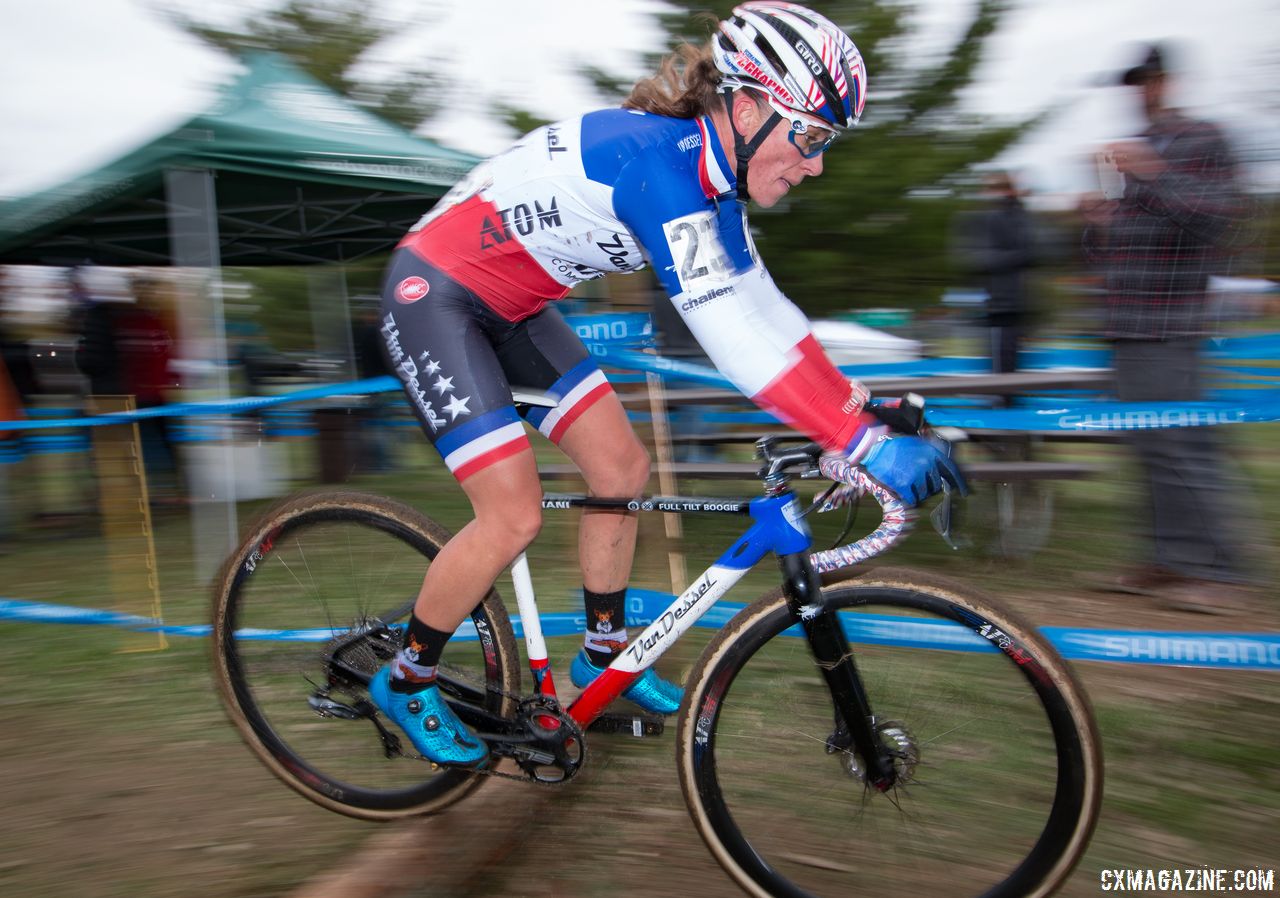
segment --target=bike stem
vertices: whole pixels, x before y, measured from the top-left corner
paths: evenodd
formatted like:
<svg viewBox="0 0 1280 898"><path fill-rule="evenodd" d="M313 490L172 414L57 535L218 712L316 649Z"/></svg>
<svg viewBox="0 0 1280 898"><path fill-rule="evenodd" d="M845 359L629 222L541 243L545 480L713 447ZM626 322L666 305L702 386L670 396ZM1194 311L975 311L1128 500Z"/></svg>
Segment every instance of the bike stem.
<svg viewBox="0 0 1280 898"><path fill-rule="evenodd" d="M808 552L779 555L779 561L784 577L784 590L790 610L803 629L816 663L830 691L838 723L843 719L857 752L864 761L868 781L881 791L887 791L894 784L895 768L886 748L877 737L873 728L873 717L865 690L835 610L824 606L820 578L810 562Z"/></svg>

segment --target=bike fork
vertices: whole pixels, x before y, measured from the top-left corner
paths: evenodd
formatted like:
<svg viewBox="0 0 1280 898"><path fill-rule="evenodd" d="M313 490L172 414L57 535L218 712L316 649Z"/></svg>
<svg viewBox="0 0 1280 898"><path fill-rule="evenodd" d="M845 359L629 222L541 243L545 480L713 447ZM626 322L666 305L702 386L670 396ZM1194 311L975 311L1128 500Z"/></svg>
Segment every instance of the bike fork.
<svg viewBox="0 0 1280 898"><path fill-rule="evenodd" d="M824 606L818 575L804 552L780 556L784 578L784 591L793 615L802 627L814 658L831 694L838 728L841 723L846 727L853 747L864 762L868 782L881 791L886 791L894 785L895 770L892 758L875 733L869 700L835 610Z"/></svg>

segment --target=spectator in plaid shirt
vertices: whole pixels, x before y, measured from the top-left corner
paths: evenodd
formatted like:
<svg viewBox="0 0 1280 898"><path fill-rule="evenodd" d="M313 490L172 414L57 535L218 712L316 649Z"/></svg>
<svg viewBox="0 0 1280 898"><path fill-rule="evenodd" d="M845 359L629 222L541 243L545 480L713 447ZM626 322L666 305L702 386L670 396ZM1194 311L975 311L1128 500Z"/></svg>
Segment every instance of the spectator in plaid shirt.
<svg viewBox="0 0 1280 898"><path fill-rule="evenodd" d="M1106 335L1112 342L1117 399L1124 401L1196 401L1203 398L1200 343L1210 330L1206 295L1209 275L1225 273L1229 252L1244 240L1249 206L1237 183L1234 160L1222 133L1211 123L1194 120L1168 105L1167 47L1151 46L1143 63L1125 71L1120 83L1139 90L1148 127L1138 138L1110 145L1103 156L1123 177L1123 196L1111 200L1094 197L1081 204L1087 224L1084 236L1085 256L1100 268L1105 281ZM1115 591L1155 595L1170 607L1212 613L1233 611L1242 599L1238 544L1228 525L1238 519L1213 427L1134 430L1131 440L1148 477L1154 554L1150 562L1125 573L1108 584Z"/></svg>

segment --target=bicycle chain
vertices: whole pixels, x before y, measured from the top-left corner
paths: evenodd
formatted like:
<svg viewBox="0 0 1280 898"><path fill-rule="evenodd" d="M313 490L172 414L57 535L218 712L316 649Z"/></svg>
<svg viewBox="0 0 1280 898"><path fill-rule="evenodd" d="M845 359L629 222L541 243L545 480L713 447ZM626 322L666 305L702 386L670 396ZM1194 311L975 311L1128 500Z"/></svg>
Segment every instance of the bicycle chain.
<svg viewBox="0 0 1280 898"><path fill-rule="evenodd" d="M471 768L440 764L417 752L407 752L400 748L399 755L409 760L426 762L435 771L456 770L496 778L507 779L544 786L559 786L566 783L580 772L585 765L587 756L585 735L581 727L560 708L557 700L557 709L553 711L545 708L538 712L555 717L561 725L570 728L570 734L567 738L576 738L582 746L582 758L575 772L558 781L541 780L523 772L519 774L504 773L490 768ZM538 701L538 694L524 695L505 689L486 680L483 685L485 691L512 700L517 707L528 701ZM461 670L446 664L457 678L463 679L474 689L480 685L475 678ZM374 659L381 660L375 652Z"/></svg>
<svg viewBox="0 0 1280 898"><path fill-rule="evenodd" d="M472 768L440 764L421 754L401 752L401 756L411 760L425 761L435 771L457 771L499 779L505 779L545 787L556 787L563 786L580 773L585 765L587 756L585 735L581 727L561 709L553 713L549 708L540 712L556 718L561 724L571 729L570 738L575 738L583 745L582 758L575 772L558 781L549 781L538 779L526 773L516 774L502 772L488 767ZM485 690L513 700L517 706L528 700L536 700L537 695L528 696L515 693L486 681ZM476 685L473 679L472 686Z"/></svg>

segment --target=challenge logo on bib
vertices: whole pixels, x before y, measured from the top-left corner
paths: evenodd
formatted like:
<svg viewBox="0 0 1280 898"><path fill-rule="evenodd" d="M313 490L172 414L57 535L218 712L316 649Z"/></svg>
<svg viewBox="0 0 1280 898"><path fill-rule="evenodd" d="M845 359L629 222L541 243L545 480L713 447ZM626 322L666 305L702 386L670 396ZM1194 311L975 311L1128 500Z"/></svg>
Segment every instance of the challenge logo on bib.
<svg viewBox="0 0 1280 898"><path fill-rule="evenodd" d="M417 301L426 296L429 291L429 283L421 277L414 276L403 279L395 288L394 295L397 301L402 304L410 304Z"/></svg>

